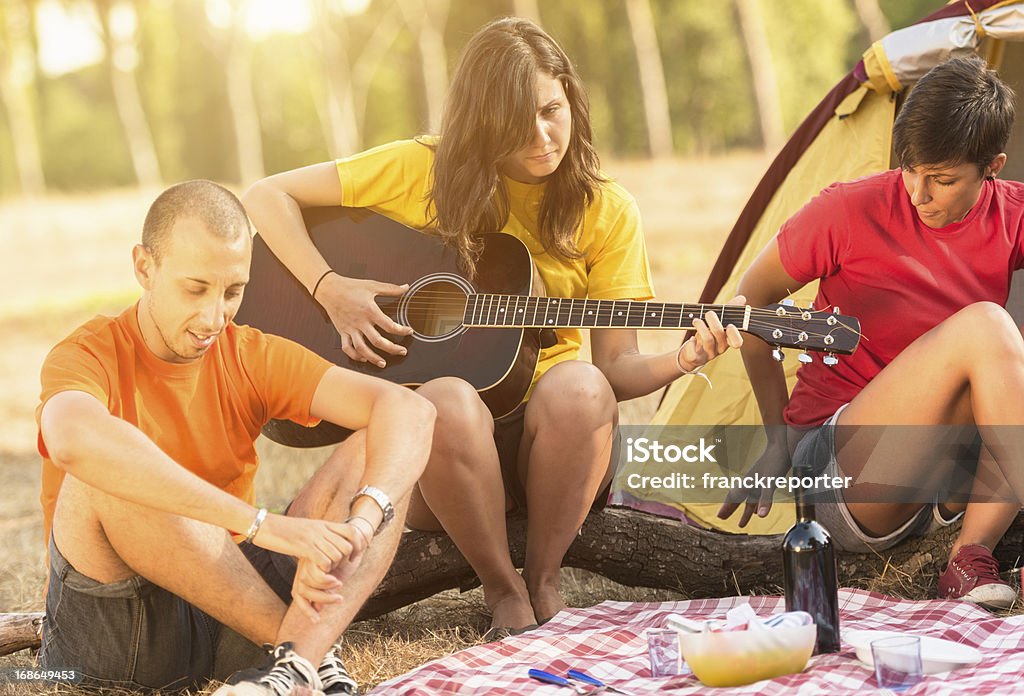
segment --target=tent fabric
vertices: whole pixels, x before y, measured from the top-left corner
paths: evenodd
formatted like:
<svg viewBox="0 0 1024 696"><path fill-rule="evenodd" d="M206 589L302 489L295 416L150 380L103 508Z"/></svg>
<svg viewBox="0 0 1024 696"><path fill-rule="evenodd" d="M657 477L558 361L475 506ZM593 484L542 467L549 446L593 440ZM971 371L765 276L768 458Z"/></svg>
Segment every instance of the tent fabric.
<svg viewBox="0 0 1024 696"><path fill-rule="evenodd" d="M995 42L1024 40L1024 0L973 0L951 4L917 24L888 35L867 50L862 61L838 83L803 122L769 168L740 215L721 252L699 301L718 304L731 298L745 269L786 220L828 184L880 172L890 167L891 129L900 92L935 65L958 53L979 50L984 36ZM703 380L677 380L666 392L651 425L652 438L663 427L674 424L701 425L711 431L726 424L752 425L760 423L759 411L738 352L731 352L714 361L705 370L715 387L711 390ZM687 505L674 500L670 490L625 491L624 481L634 470L627 467L617 475L611 502L645 509L645 503L675 509L702 526L723 531L768 534L785 532L793 518L791 504L776 504L767 519L753 518L745 530L738 527L739 514L724 522L715 516L717 505ZM809 306L816 293L816 283L805 287L793 298L799 306ZM669 475L677 465L645 466L644 475ZM792 354L784 364L791 389L798 364Z"/></svg>
<svg viewBox="0 0 1024 696"><path fill-rule="evenodd" d="M952 671L926 676L913 692L941 695L1010 693L1024 672L1024 616L996 617L968 602L943 600L921 601L900 600L861 590L843 589L838 593L843 638L840 652L812 657L803 672L739 687L708 690L691 674L651 678L645 631L665 627L668 614L680 614L694 620L723 619L729 609L746 603L762 618L785 610L782 597L752 596L659 603L604 602L591 608L565 610L540 628L521 635L459 651L380 684L368 693L409 695L570 694L571 689L538 683L527 676L533 667L564 676L569 669L580 670L630 695L669 691L674 694L820 694L876 692L873 670L861 664L848 640L850 630L892 630L948 640L977 648L982 654L982 662Z"/></svg>

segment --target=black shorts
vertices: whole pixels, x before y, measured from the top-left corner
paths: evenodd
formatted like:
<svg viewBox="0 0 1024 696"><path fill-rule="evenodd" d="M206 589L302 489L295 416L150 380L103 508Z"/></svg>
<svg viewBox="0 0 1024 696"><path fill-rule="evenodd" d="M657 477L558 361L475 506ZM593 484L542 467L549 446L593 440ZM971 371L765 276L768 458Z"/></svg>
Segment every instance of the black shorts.
<svg viewBox="0 0 1024 696"><path fill-rule="evenodd" d="M82 685L100 689L114 687L171 690L202 687L210 679L223 680L235 671L260 664L266 657L264 650L188 602L140 576L108 584L96 581L76 571L60 552L51 535L49 546L49 576L40 663L45 670L76 670L82 677ZM239 548L265 581L287 603L291 602L290 591L296 568L296 559L243 542ZM182 568L183 573L202 572L202 568Z"/></svg>

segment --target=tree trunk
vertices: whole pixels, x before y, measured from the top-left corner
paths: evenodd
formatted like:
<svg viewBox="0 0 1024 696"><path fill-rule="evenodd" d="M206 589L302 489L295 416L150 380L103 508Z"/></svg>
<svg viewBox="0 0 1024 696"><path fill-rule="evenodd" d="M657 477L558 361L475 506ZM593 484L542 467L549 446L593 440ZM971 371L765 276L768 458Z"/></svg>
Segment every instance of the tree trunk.
<svg viewBox="0 0 1024 696"><path fill-rule="evenodd" d="M361 131L356 119L352 79L348 55L343 46L348 35L344 24L336 23L324 0L319 0L314 4L317 20L316 36L318 40L320 61L319 70L324 77L325 98L318 108L330 155L334 158L346 157L359 151L361 143ZM338 31L344 34L339 41ZM314 94L319 92L314 88Z"/></svg>
<svg viewBox="0 0 1024 696"><path fill-rule="evenodd" d="M878 41L890 33L891 29L887 19L881 9L877 0L854 0L854 7L862 25L867 33L870 44Z"/></svg>
<svg viewBox="0 0 1024 696"><path fill-rule="evenodd" d="M232 24L227 30L226 46L219 46L225 73L227 101L232 120L237 154L239 184L248 185L264 177L265 173L263 155L262 136L257 102L254 93L251 59L251 48L245 30L245 10L250 0L232 0Z"/></svg>
<svg viewBox="0 0 1024 696"><path fill-rule="evenodd" d="M350 81L357 133L365 133L365 124L368 94L377 70L390 51L401 31L402 25L401 11L393 5L381 18L364 48L352 66Z"/></svg>
<svg viewBox="0 0 1024 696"><path fill-rule="evenodd" d="M127 142L137 183L141 186L149 188L158 188L162 182L154 141L146 117L136 78L138 59L135 22L138 18L133 18L130 29L113 26L112 18L115 12L135 12L135 8L126 3L111 2L107 0L95 0L94 5L100 21L101 36L106 54L105 62L110 78L114 101Z"/></svg>
<svg viewBox="0 0 1024 696"><path fill-rule="evenodd" d="M671 156L673 151L671 118L666 85L653 16L649 0L626 0L626 7L636 56L645 115L650 155L655 158Z"/></svg>
<svg viewBox="0 0 1024 696"><path fill-rule="evenodd" d="M43 612L38 612L28 613L0 614L0 656L5 655L25 649L33 649L40 647L40 639L39 632L42 622Z"/></svg>
<svg viewBox="0 0 1024 696"><path fill-rule="evenodd" d="M784 127L776 77L769 43L764 24L760 0L735 0L750 68L759 115L764 148L767 153L774 153L780 149L785 139Z"/></svg>
<svg viewBox="0 0 1024 696"><path fill-rule="evenodd" d="M428 115L428 129L435 133L440 126L445 96L448 88L447 56L444 43L444 32L449 10L449 0L400 0L400 5L407 23L416 35Z"/></svg>
<svg viewBox="0 0 1024 696"><path fill-rule="evenodd" d="M629 586L672 589L694 597L719 597L759 592L777 593L782 585L781 536L726 535L632 510L608 509L589 515L579 535L568 550L563 566L587 569ZM356 618L369 619L453 587L468 589L479 584L472 570L447 536L437 533L405 532L390 572ZM899 583L909 589L918 587L944 562L956 529L944 529L926 538L911 539L883 553L856 554L842 553L839 557L839 583L871 588L873 582L885 578L887 590ZM35 621L41 614L0 614L0 654L38 645ZM994 552L1004 568L1018 566L1024 530L1024 516L1018 517ZM525 518L509 519L509 538L513 561L521 568L525 549Z"/></svg>
<svg viewBox="0 0 1024 696"><path fill-rule="evenodd" d="M6 2L0 9L0 100L3 104L9 126L14 162L22 196L36 196L42 194L45 188L41 149L32 99L36 77L36 64L32 49L30 8L23 2Z"/></svg>

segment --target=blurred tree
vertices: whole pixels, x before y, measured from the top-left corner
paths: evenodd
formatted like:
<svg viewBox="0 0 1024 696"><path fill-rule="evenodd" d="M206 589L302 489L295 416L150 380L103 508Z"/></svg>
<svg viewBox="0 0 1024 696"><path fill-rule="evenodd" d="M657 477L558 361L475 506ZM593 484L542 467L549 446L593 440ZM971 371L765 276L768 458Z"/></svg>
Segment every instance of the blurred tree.
<svg viewBox="0 0 1024 696"><path fill-rule="evenodd" d="M392 6L380 15L373 27L368 40L363 46L354 62L351 79L355 117L359 134L365 133L365 129L370 88L382 64L395 48L395 44L403 28L403 22L400 9L396 6ZM368 143L364 140L357 149L361 149Z"/></svg>
<svg viewBox="0 0 1024 696"><path fill-rule="evenodd" d="M848 2L822 3L818 0L788 0L784 11L765 12L763 16L775 67L786 133L791 133L843 75L852 69L862 50L857 51L855 60L851 61L849 47L858 43L859 22Z"/></svg>
<svg viewBox="0 0 1024 696"><path fill-rule="evenodd" d="M865 44L868 45L880 40L891 31L890 25L877 0L853 0L856 13L867 34Z"/></svg>
<svg viewBox="0 0 1024 696"><path fill-rule="evenodd" d="M731 147L760 147L756 108L745 50L737 24L734 5L730 2L710 4L693 0L659 0L654 8L666 69L676 148L685 152L709 153Z"/></svg>
<svg viewBox="0 0 1024 696"><path fill-rule="evenodd" d="M764 149L770 153L777 152L785 140L782 110L771 47L769 43L762 12L761 0L734 0L745 46L756 99Z"/></svg>
<svg viewBox="0 0 1024 696"><path fill-rule="evenodd" d="M651 9L650 0L626 0L626 9L635 52L639 75L639 83L643 101L649 153L653 158L668 157L673 155L672 126L663 66L658 44L658 40Z"/></svg>
<svg viewBox="0 0 1024 696"><path fill-rule="evenodd" d="M245 16L250 0L226 0L228 11L225 25L218 26L206 13L203 28L211 50L223 67L228 107L233 125L238 168L237 181L245 183L253 182L265 176L262 138L257 103L253 92L252 49L246 29Z"/></svg>
<svg viewBox="0 0 1024 696"><path fill-rule="evenodd" d="M324 77L325 90L314 92L322 95L317 104L319 116L326 139L328 150L333 157L343 157L359 151L361 129L356 117L352 79L349 57L343 46L348 44L347 24L344 17L338 17L325 0L313 0L315 23L313 44L319 57L316 74Z"/></svg>
<svg viewBox="0 0 1024 696"><path fill-rule="evenodd" d="M905 27L917 22L946 5L946 0L879 0L880 7L892 28L897 29Z"/></svg>
<svg viewBox="0 0 1024 696"><path fill-rule="evenodd" d="M439 128L445 97L448 87L447 56L444 41L444 31L449 11L449 0L398 0L407 25L413 33L416 39L428 117L428 130L435 131Z"/></svg>
<svg viewBox="0 0 1024 696"><path fill-rule="evenodd" d="M145 10L145 2L138 0L132 3L121 0L91 0L99 21L99 32L104 48L104 64L109 76L113 98L130 153L136 181L145 187L158 187L162 182L155 146L142 102L136 78L136 69L138 65L137 20L139 12Z"/></svg>
<svg viewBox="0 0 1024 696"><path fill-rule="evenodd" d="M20 0L5 0L0 6L0 99L3 105L10 134L10 144L21 195L33 196L41 194L45 188L40 139L37 130L33 99L36 89L37 72L31 32L34 3Z"/></svg>

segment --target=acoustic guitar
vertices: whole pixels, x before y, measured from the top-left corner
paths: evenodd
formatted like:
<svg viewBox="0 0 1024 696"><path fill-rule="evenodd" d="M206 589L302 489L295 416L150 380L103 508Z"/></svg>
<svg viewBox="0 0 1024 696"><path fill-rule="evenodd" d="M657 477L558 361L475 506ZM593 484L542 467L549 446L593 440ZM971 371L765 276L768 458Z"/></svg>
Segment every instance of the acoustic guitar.
<svg viewBox="0 0 1024 696"><path fill-rule="evenodd" d="M411 285L401 298L377 297L383 312L415 330L411 336L388 338L408 348L405 356L387 356L385 369L349 359L342 351L340 337L326 313L257 235L254 244L250 281L235 321L296 341L338 365L412 387L443 376L459 377L473 385L496 418L515 410L527 393L537 364L542 330L564 328L689 329L693 319L713 309L726 325L730 323L776 347L802 348L801 362L812 359L808 351L823 352L825 364L835 364L835 354L851 354L859 344L859 321L852 317L780 304L761 307L545 297L528 248L513 236L500 233L485 235L485 247L472 283L461 271L454 253L438 239L366 210L335 207L307 209L303 216L312 241L330 266L342 276ZM327 422L310 429L288 421L271 421L263 432L275 442L298 447L320 446L340 441L349 432Z"/></svg>

